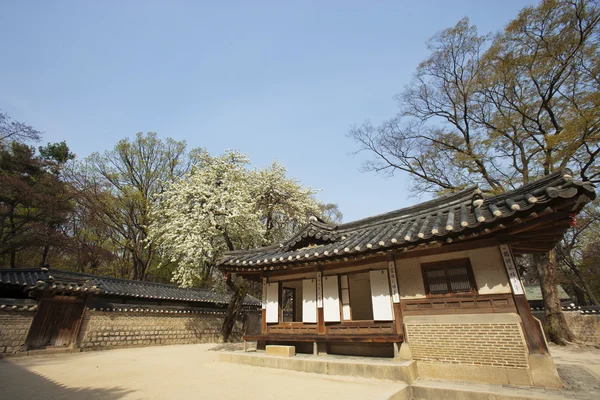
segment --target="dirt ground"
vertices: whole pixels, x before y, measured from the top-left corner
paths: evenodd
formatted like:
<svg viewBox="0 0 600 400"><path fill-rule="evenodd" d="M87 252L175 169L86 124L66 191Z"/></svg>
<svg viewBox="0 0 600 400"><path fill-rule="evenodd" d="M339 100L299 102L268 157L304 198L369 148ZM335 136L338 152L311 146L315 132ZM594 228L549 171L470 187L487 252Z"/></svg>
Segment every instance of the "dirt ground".
<svg viewBox="0 0 600 400"><path fill-rule="evenodd" d="M149 399L228 399L257 399L266 400L283 398L287 400L306 399L310 400L329 399L386 399L404 387L403 383L359 378L339 377L257 367L218 362L219 349L230 350L241 346L229 345L201 344L127 349L93 352L7 358L0 360L0 399L12 400L67 399L71 400L94 399L114 400ZM600 349L580 346L559 347L551 345L551 351L567 389L573 392L574 398L593 398L600 381Z"/></svg>
<svg viewBox="0 0 600 400"><path fill-rule="evenodd" d="M279 370L218 362L218 352L211 350L215 344L200 344L112 350L108 351L7 358L0 360L0 399L12 400L65 399L75 400L90 399L118 400L143 399L205 399L210 400L228 399L281 399L284 392L286 400L307 399L385 399L403 388L402 384L393 382L328 376L291 371Z"/></svg>
<svg viewBox="0 0 600 400"><path fill-rule="evenodd" d="M556 365L566 364L564 365L579 365L596 377L596 379L600 380L600 349L590 346L584 346L572 345L564 347L550 344L550 350Z"/></svg>

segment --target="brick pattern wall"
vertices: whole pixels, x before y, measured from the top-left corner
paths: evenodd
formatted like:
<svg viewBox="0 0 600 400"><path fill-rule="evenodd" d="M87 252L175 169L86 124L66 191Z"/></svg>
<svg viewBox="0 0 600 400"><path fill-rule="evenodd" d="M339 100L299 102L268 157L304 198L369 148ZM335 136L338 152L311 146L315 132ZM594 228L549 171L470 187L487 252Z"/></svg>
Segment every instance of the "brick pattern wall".
<svg viewBox="0 0 600 400"><path fill-rule="evenodd" d="M24 344L33 318L34 312L4 311L0 311L0 353L15 353L21 350L21 348Z"/></svg>
<svg viewBox="0 0 600 400"><path fill-rule="evenodd" d="M527 350L518 323L453 323L451 324L407 324L407 336L414 359L423 361L469 365L482 365L515 368L527 368Z"/></svg>
<svg viewBox="0 0 600 400"><path fill-rule="evenodd" d="M220 331L224 319L224 314L171 314L157 315L153 313L141 313L88 310L83 320L79 338L80 347L86 350L94 350L107 348L140 346L213 342L219 342L221 338ZM237 324L232 335L232 339L240 339L242 332L242 324Z"/></svg>

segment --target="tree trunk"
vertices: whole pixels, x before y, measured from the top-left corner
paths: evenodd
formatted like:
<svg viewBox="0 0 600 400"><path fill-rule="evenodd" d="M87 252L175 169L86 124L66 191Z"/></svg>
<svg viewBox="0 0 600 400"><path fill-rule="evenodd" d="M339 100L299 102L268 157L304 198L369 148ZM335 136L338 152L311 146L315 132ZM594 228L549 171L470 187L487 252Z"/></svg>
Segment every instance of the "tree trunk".
<svg viewBox="0 0 600 400"><path fill-rule="evenodd" d="M43 268L47 263L47 259L49 251L50 246L49 244L45 244L43 249L42 256L40 264L40 268Z"/></svg>
<svg viewBox="0 0 600 400"><path fill-rule="evenodd" d="M226 277L226 284L232 293L232 297L228 306L221 331L223 340L223 342L228 342L229 340L242 306L243 299L246 294L246 290L242 287L234 284L229 274Z"/></svg>
<svg viewBox="0 0 600 400"><path fill-rule="evenodd" d="M586 294L592 304L596 306L600 306L600 302L598 300L594 295L588 283L584 277L580 270L576 265L572 265L571 268L578 278L582 284Z"/></svg>
<svg viewBox="0 0 600 400"><path fill-rule="evenodd" d="M16 253L15 251L11 251L10 254L10 268L16 268Z"/></svg>
<svg viewBox="0 0 600 400"><path fill-rule="evenodd" d="M575 296L577 300L578 305L581 306L588 305L588 304L585 291L580 288L579 286L575 285L573 285L575 293Z"/></svg>
<svg viewBox="0 0 600 400"><path fill-rule="evenodd" d="M534 258L539 279L542 294L544 302L546 322L546 331L547 339L559 345L565 345L575 339L573 334L569 328L561 308L560 300L557 289L556 274L558 268L554 249L548 253L534 255Z"/></svg>

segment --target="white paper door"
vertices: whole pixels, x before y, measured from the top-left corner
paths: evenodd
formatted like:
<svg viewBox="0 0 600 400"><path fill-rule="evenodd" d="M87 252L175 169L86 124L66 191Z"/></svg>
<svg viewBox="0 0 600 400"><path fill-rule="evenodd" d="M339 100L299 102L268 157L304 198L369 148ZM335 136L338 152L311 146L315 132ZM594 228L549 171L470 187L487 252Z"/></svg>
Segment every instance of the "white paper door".
<svg viewBox="0 0 600 400"><path fill-rule="evenodd" d="M373 319L377 321L393 321L393 315L392 304L389 289L389 283L387 270L376 270L374 271L370 271L370 278L373 313Z"/></svg>
<svg viewBox="0 0 600 400"><path fill-rule="evenodd" d="M334 275L335 276L323 276L323 294L324 316L324 322L340 322L340 305L339 300L338 281L338 277Z"/></svg>
<svg viewBox="0 0 600 400"><path fill-rule="evenodd" d="M308 323L316 323L317 321L316 283L316 279L307 279L302 281L302 318L303 322Z"/></svg>
<svg viewBox="0 0 600 400"><path fill-rule="evenodd" d="M266 317L266 323L275 323L279 322L279 308L278 304L279 296L279 282L273 283L267 283L267 294Z"/></svg>

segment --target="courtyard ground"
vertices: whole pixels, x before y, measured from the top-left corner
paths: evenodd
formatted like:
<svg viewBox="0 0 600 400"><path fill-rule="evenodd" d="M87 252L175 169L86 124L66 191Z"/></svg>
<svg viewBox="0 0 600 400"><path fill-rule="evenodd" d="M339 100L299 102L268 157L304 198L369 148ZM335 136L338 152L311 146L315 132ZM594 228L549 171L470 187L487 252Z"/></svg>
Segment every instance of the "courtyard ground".
<svg viewBox="0 0 600 400"><path fill-rule="evenodd" d="M282 399L290 400L303 399L385 399L402 388L402 384L396 382L336 377L218 362L219 353L210 349L224 347L213 344L198 344L122 349L105 351L7 358L0 361L0 399L12 400L65 399L73 400L92 399L118 400L143 399L204 399L211 400L228 399Z"/></svg>
<svg viewBox="0 0 600 400"><path fill-rule="evenodd" d="M77 400L88 399L124 400L137 399L259 399L264 400L284 398L288 400L305 399L311 400L326 399L386 399L403 388L403 384L398 382L314 374L218 362L219 350L236 350L240 345L200 344L137 348L92 352L6 358L0 361L0 399L14 400L63 399ZM553 346L551 350L555 358L558 370L566 385L565 391L545 391L541 389L512 388L430 380L419 383L421 387L442 387L453 390L486 391L498 395L502 392L551 398L600 399L600 349L573 346L565 348Z"/></svg>

